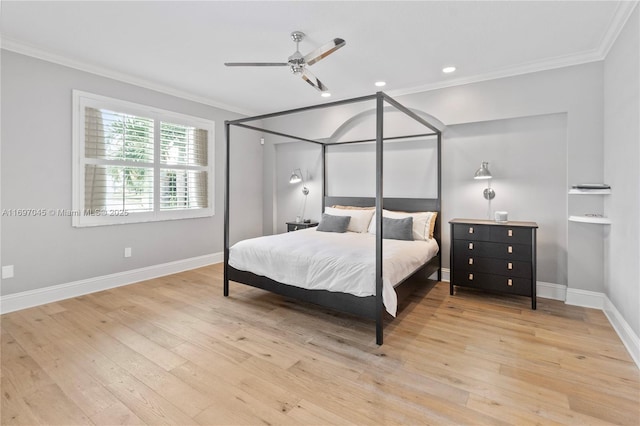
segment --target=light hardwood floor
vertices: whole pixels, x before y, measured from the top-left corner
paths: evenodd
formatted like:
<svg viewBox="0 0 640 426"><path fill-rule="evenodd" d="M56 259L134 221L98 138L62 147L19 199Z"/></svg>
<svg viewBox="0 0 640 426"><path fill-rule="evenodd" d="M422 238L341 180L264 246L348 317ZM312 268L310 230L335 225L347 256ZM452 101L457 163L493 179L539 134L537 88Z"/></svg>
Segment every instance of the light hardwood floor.
<svg viewBox="0 0 640 426"><path fill-rule="evenodd" d="M602 312L538 298L538 311L531 311L529 298L490 295L462 290L449 297L447 283L426 285L412 296L397 319L385 326L385 345L374 345L374 323L292 301L232 282L230 298L222 297L221 264L9 314L1 316L1 349L2 425L21 424L293 424L515 424L638 425L640 421L640 374Z"/></svg>

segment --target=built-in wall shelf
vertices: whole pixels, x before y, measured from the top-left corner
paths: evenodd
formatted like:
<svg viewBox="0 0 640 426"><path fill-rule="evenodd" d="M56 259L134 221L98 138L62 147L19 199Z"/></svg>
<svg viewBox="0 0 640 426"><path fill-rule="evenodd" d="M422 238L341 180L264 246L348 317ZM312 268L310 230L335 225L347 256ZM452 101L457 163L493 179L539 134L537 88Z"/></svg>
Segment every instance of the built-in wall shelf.
<svg viewBox="0 0 640 426"><path fill-rule="evenodd" d="M572 195L606 195L611 194L611 189L575 189L575 188L569 190L569 194Z"/></svg>
<svg viewBox="0 0 640 426"><path fill-rule="evenodd" d="M606 217L595 216L577 215L570 215L568 221L587 223L598 224L608 225L612 223L610 219Z"/></svg>

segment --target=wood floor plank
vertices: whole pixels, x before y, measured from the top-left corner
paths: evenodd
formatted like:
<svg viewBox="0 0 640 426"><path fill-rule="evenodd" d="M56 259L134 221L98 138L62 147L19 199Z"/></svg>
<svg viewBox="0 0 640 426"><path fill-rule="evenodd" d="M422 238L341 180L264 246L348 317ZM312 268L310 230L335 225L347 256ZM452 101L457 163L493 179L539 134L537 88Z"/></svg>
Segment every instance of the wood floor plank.
<svg viewBox="0 0 640 426"><path fill-rule="evenodd" d="M121 368L127 371L130 375L146 385L167 400L175 402L187 415L195 415L209 405L209 401L195 390L146 357L125 345L101 329L99 320L80 313L68 310L55 315L63 317L73 323L75 327L84 331L88 342L98 351L111 359Z"/></svg>
<svg viewBox="0 0 640 426"><path fill-rule="evenodd" d="M97 425L143 425L147 424L124 404L119 399L117 402L107 407L103 410L91 416L91 420Z"/></svg>
<svg viewBox="0 0 640 426"><path fill-rule="evenodd" d="M6 378L14 383L16 392L21 395L27 394L41 387L54 384L54 382L47 374L7 331L2 330L1 337L1 343L2 351L1 355L2 377Z"/></svg>
<svg viewBox="0 0 640 426"><path fill-rule="evenodd" d="M384 346L375 345L373 322L286 298L232 282L230 298L222 297L222 265L218 264L0 316L1 350L2 424L292 424L435 424L495 424L640 425L640 374L603 312L538 298L538 310L532 311L529 298L488 294L462 289L450 297L448 283L424 284L403 302L397 319L386 318Z"/></svg>
<svg viewBox="0 0 640 426"><path fill-rule="evenodd" d="M5 425L36 425L43 424L37 416L31 411L31 407L27 405L23 398L21 393L9 377L3 377L0 381L0 387L2 392L0 414L0 424Z"/></svg>
<svg viewBox="0 0 640 426"><path fill-rule="evenodd" d="M196 424L192 417L186 414L169 401L133 377L129 376L124 376L114 382L108 387L118 398L125 405L139 418L146 424L151 425L187 425Z"/></svg>
<svg viewBox="0 0 640 426"><path fill-rule="evenodd" d="M105 383L96 377L101 374L111 380L118 374L116 369L109 368L106 374L104 368L105 360L98 357L93 353L87 356L88 350L66 339L54 339L49 341L47 337L41 336L36 340L32 340L33 336L46 330L48 336L59 334L60 330L52 320L36 308L16 313L11 318L3 320L3 326L10 330L22 347L30 353L39 366L63 392L65 396L75 403L89 417L117 401L113 395L104 387ZM19 325L15 325L15 321L19 321ZM32 375L38 374L35 370Z"/></svg>
<svg viewBox="0 0 640 426"><path fill-rule="evenodd" d="M67 397L57 384L53 384L38 389L31 393L23 397L26 405L30 408L32 413L36 416L41 424L58 425L90 425L94 423L85 414L82 409Z"/></svg>
<svg viewBox="0 0 640 426"><path fill-rule="evenodd" d="M354 423L312 402L305 400L300 400L293 409L286 414L297 424L316 425L355 425L358 423Z"/></svg>

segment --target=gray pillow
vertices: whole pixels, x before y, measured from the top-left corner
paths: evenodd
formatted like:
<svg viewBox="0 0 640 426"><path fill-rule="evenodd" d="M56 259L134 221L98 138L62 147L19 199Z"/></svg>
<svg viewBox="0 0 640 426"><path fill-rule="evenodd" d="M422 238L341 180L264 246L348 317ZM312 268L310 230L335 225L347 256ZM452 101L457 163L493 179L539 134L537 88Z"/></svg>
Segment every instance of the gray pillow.
<svg viewBox="0 0 640 426"><path fill-rule="evenodd" d="M317 231L328 232L333 232L342 233L346 232L348 226L351 218L351 216L340 216L330 215L323 212L321 220L317 228Z"/></svg>
<svg viewBox="0 0 640 426"><path fill-rule="evenodd" d="M383 217L383 239L392 239L413 241L413 217L409 217L398 219Z"/></svg>

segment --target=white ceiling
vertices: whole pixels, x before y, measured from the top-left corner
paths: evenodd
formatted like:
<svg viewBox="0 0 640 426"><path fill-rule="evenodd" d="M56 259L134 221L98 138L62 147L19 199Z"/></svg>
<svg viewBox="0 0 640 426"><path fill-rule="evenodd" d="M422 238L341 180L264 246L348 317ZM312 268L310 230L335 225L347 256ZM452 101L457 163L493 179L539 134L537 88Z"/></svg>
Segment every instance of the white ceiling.
<svg viewBox="0 0 640 426"><path fill-rule="evenodd" d="M313 1L301 2L169 2L165 1L127 2L27 2L1 1L0 24L3 48L35 56L244 113L262 113L327 102L317 91L283 67L226 68L224 62L266 61L285 62L296 47L289 37L290 31L301 30L308 35L299 48L304 55L335 37L346 39L346 46L309 68L331 91L333 100L371 94L378 90L373 84L376 80L387 80L386 93L396 95L603 59L636 2L603 1L487 2L416 1L338 2ZM448 75L441 72L445 65L455 65L458 71Z"/></svg>

